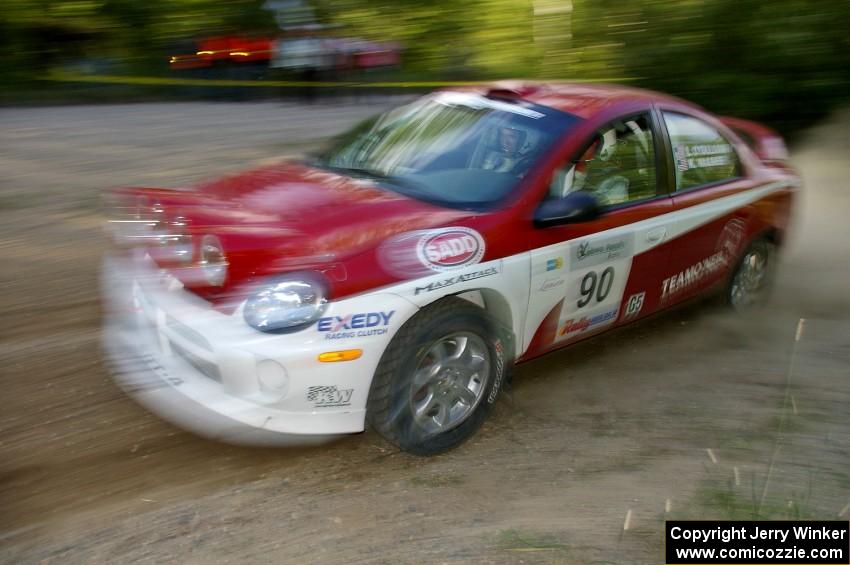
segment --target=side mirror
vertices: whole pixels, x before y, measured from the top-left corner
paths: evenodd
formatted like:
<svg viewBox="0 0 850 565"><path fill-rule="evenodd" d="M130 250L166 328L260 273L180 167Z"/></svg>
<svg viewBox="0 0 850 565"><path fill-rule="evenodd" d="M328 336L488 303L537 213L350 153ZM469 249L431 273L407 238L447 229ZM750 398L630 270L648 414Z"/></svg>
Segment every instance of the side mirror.
<svg viewBox="0 0 850 565"><path fill-rule="evenodd" d="M545 227L555 225L586 222L596 219L600 214L599 202L593 194L586 192L578 191L569 194L562 198L543 201L534 214L534 223L539 227Z"/></svg>

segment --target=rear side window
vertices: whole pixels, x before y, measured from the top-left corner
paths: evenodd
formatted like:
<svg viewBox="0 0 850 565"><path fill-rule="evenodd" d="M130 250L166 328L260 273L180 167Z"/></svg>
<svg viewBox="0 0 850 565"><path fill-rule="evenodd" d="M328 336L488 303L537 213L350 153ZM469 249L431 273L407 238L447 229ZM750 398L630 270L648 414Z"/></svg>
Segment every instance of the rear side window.
<svg viewBox="0 0 850 565"><path fill-rule="evenodd" d="M671 141L676 179L676 190L679 191L735 179L741 175L740 161L734 148L715 128L696 118L672 112L663 112L665 124Z"/></svg>

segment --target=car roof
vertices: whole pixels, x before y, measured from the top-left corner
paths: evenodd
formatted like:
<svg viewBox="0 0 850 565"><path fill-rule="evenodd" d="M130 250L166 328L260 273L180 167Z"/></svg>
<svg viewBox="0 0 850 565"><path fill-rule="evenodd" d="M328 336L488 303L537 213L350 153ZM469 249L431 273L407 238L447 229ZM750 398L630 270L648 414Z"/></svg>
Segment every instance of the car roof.
<svg viewBox="0 0 850 565"><path fill-rule="evenodd" d="M610 107L624 103L644 101L648 103L666 102L702 110L698 105L673 96L649 90L615 84L589 83L543 82L512 80L478 85L472 87L454 88L447 90L458 90L486 95L520 99L573 114L586 119Z"/></svg>

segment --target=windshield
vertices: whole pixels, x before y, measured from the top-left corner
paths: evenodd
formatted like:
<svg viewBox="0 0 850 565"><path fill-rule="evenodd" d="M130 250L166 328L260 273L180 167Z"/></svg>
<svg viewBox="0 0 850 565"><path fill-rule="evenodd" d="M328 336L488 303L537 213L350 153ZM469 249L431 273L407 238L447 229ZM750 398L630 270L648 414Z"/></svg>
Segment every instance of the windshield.
<svg viewBox="0 0 850 565"><path fill-rule="evenodd" d="M354 176L363 176L377 180L383 186L410 196L453 207L484 208L508 196L533 165L579 118L550 108L521 101L494 100L473 93L444 92L431 95L362 123L341 137L336 144L315 160L314 164Z"/></svg>

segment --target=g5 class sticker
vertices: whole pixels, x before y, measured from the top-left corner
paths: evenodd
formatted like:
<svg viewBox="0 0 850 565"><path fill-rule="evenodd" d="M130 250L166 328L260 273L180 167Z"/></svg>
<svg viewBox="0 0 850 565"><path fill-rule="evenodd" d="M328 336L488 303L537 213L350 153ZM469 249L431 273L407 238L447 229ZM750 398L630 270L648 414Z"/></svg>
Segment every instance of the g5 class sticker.
<svg viewBox="0 0 850 565"><path fill-rule="evenodd" d="M632 318L638 315L641 311L645 300L646 292L640 292L630 296L626 303L624 314L624 319Z"/></svg>

